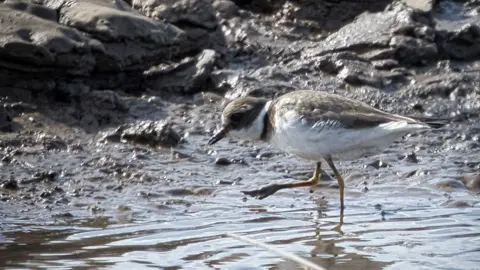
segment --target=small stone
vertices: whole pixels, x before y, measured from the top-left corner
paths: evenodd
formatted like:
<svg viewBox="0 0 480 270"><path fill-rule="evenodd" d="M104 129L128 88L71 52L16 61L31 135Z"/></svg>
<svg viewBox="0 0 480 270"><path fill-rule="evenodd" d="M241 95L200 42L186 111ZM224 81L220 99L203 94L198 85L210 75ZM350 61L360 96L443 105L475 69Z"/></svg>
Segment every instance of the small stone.
<svg viewBox="0 0 480 270"><path fill-rule="evenodd" d="M61 218L73 218L73 214L69 212L64 212L66 213L61 213L54 215L54 217Z"/></svg>
<svg viewBox="0 0 480 270"><path fill-rule="evenodd" d="M5 189L11 190L15 190L19 189L18 184L16 180L9 180L6 182L1 184L1 187Z"/></svg>
<svg viewBox="0 0 480 270"><path fill-rule="evenodd" d="M405 174L404 176L405 178L409 178L417 174L417 170L414 170L410 172Z"/></svg>
<svg viewBox="0 0 480 270"><path fill-rule="evenodd" d="M229 165L233 162L231 160L223 157L219 158L217 158L214 163L216 164L214 165L227 166L225 165Z"/></svg>
<svg viewBox="0 0 480 270"><path fill-rule="evenodd" d="M419 161L415 153L414 152L410 152L412 153L407 154L403 157L403 161L404 160L411 163L419 163Z"/></svg>
<svg viewBox="0 0 480 270"><path fill-rule="evenodd" d="M423 105L419 103L417 103L413 105L412 108L414 110L422 112L424 111Z"/></svg>
<svg viewBox="0 0 480 270"><path fill-rule="evenodd" d="M220 180L215 183L218 185L232 185L233 183L233 181Z"/></svg>
<svg viewBox="0 0 480 270"><path fill-rule="evenodd" d="M40 196L42 198L47 198L51 196L51 193L47 191L45 191L41 193Z"/></svg>
<svg viewBox="0 0 480 270"><path fill-rule="evenodd" d="M389 167L390 167L392 166L388 164L379 160L377 160L367 165L374 167L376 169L384 168Z"/></svg>
<svg viewBox="0 0 480 270"><path fill-rule="evenodd" d="M156 122L152 121L140 121L140 122L119 127L114 133L115 134L121 133L121 140L124 141L150 146L151 147L172 147L177 145L181 141L181 136L172 128L172 124L167 122L160 121Z"/></svg>

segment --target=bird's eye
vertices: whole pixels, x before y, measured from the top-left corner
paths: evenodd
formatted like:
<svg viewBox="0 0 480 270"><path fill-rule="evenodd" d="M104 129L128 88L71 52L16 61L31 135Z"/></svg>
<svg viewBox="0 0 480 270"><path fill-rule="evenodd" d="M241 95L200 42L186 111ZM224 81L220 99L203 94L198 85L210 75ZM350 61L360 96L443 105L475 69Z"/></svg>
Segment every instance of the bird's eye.
<svg viewBox="0 0 480 270"><path fill-rule="evenodd" d="M235 112L237 113L233 113L230 117L231 121L234 122L240 122L242 120L243 116L243 112Z"/></svg>

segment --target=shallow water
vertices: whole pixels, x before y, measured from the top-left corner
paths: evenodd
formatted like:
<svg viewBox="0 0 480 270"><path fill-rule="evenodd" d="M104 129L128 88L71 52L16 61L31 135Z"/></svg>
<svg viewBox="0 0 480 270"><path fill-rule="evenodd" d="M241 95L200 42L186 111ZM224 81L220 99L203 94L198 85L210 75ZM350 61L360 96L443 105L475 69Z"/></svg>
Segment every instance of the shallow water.
<svg viewBox="0 0 480 270"><path fill-rule="evenodd" d="M157 268L162 269L294 269L296 265L264 250L225 236L225 232L242 234L309 259L328 269L477 269L480 261L480 212L478 195L462 187L450 184L460 175L470 171L463 165L465 161L479 159L467 149L462 149L463 141L447 139L474 127L457 126L438 136L438 131L410 137L397 143L380 155L351 162L339 163L338 167L345 173L347 185L344 223L340 231L335 229L340 220L338 190L327 180L313 190L301 189L283 191L263 200L244 198L240 191L273 181L289 181L291 176L306 180L313 169L313 164L278 152L264 144L238 143L226 140L210 148L205 147L207 137L193 136L177 150L190 155L189 160L166 158L164 151L153 151L122 144L109 144L95 154L54 152L43 158L24 157L34 166L47 167L62 158L64 168L77 178L91 179L82 185L91 192L90 196L71 198L69 204L54 204L49 211L34 205L6 211L7 203L1 203L6 216L1 225L0 267L8 269L93 269ZM129 182L121 191L111 192L112 180L93 169L111 162L106 159L100 165L91 161L100 159L106 151L118 162L140 173L149 173L154 179L147 182ZM220 156L242 159L244 164L214 165L213 160ZM401 155L415 150L420 163L410 163L402 159ZM377 159L391 166L378 169L366 165ZM66 180L62 186L68 193L77 186ZM142 153L143 159L131 159L133 152ZM94 164L78 169L70 164ZM90 205L97 205L101 210L95 211L87 210ZM65 211L72 213L73 217L61 215ZM115 183L123 182L121 178L115 177ZM235 180L235 184L223 184Z"/></svg>

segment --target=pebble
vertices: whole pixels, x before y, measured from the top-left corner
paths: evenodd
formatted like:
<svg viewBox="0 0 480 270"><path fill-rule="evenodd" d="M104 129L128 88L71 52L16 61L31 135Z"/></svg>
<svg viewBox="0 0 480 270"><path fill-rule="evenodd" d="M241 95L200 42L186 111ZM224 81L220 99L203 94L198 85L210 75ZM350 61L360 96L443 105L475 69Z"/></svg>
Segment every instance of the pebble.
<svg viewBox="0 0 480 270"><path fill-rule="evenodd" d="M3 189L14 190L20 189L19 188L18 184L16 180L9 180L6 182L2 183L0 187L5 188Z"/></svg>
<svg viewBox="0 0 480 270"><path fill-rule="evenodd" d="M216 164L214 165L226 166L231 164L232 162L231 160L223 157L219 157L221 158L217 158L214 163Z"/></svg>

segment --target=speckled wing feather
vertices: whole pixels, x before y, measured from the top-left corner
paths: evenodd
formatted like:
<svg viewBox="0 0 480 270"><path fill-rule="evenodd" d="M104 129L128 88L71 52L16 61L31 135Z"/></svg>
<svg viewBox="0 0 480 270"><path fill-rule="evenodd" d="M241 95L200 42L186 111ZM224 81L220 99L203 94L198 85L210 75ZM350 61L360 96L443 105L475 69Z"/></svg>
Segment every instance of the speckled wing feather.
<svg viewBox="0 0 480 270"><path fill-rule="evenodd" d="M397 115L387 113L376 109L362 102L353 100L340 96L318 91L295 91L286 94L275 100L272 105L269 117L270 122L273 126L275 112L281 112L294 111L309 123L328 122L335 122L344 128L353 129L358 129L378 126L381 124L393 121L405 121L409 123L423 123L414 119Z"/></svg>

